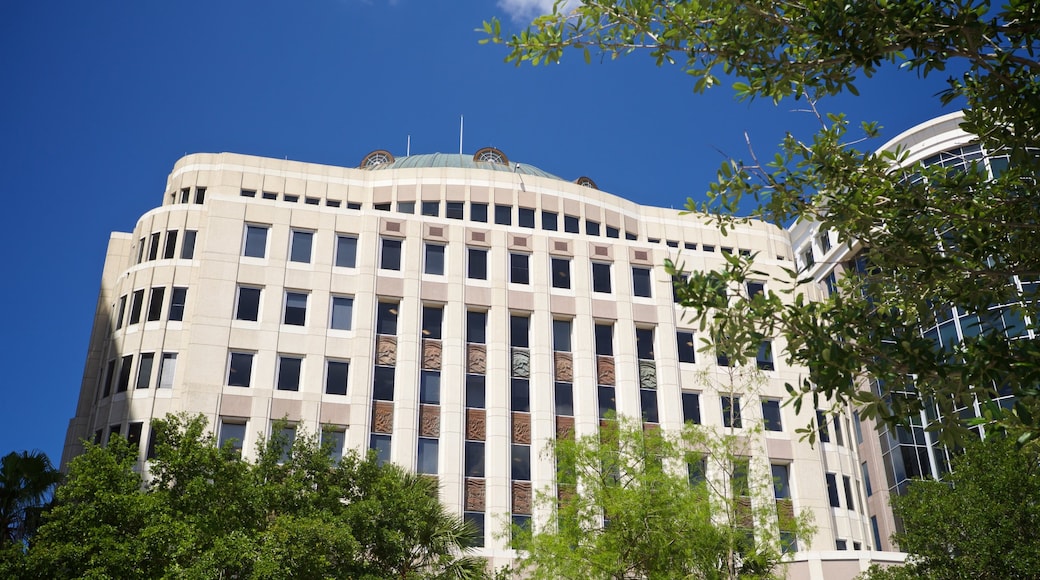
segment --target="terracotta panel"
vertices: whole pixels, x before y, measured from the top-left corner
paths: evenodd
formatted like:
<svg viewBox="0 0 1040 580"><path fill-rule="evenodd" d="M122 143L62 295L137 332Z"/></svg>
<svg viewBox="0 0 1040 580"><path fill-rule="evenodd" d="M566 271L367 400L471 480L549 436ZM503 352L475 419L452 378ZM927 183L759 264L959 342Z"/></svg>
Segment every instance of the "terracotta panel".
<svg viewBox="0 0 1040 580"><path fill-rule="evenodd" d="M571 353L563 352L554 352L554 370L555 380L565 382L573 382L573 362Z"/></svg>
<svg viewBox="0 0 1040 580"><path fill-rule="evenodd" d="M437 438L440 434L440 407L436 405L424 405L420 406L419 425L419 436Z"/></svg>
<svg viewBox="0 0 1040 580"><path fill-rule="evenodd" d="M513 481L512 486L512 514L523 514L530 515L532 512L532 486L530 482Z"/></svg>
<svg viewBox="0 0 1040 580"><path fill-rule="evenodd" d="M613 357L609 356L597 356L597 384L615 386L615 367Z"/></svg>
<svg viewBox="0 0 1040 580"><path fill-rule="evenodd" d="M376 359L375 364L382 366L396 366L396 355L397 337L389 335L378 335L376 341Z"/></svg>
<svg viewBox="0 0 1040 580"><path fill-rule="evenodd" d="M573 417L565 416L556 417L556 435L558 439L572 439L574 434L574 426L575 422Z"/></svg>
<svg viewBox="0 0 1040 580"><path fill-rule="evenodd" d="M442 346L441 341L432 339L423 339L423 346L422 368L426 370L437 370L441 369Z"/></svg>
<svg viewBox="0 0 1040 580"><path fill-rule="evenodd" d="M482 344L467 344L467 372L475 374L486 374L486 347Z"/></svg>
<svg viewBox="0 0 1040 580"><path fill-rule="evenodd" d="M531 444L531 418L529 413L512 412L512 442L520 444Z"/></svg>
<svg viewBox="0 0 1040 580"><path fill-rule="evenodd" d="M483 441L486 439L486 412L482 409L466 409L466 440Z"/></svg>
<svg viewBox="0 0 1040 580"><path fill-rule="evenodd" d="M643 389L657 389L657 382L655 361L651 360L639 360L639 369L640 387Z"/></svg>
<svg viewBox="0 0 1040 580"><path fill-rule="evenodd" d="M372 431L376 433L393 433L393 403L386 401L375 401L373 407Z"/></svg>
<svg viewBox="0 0 1040 580"><path fill-rule="evenodd" d="M481 479L466 478L465 482L464 499L464 506L465 511L470 511L481 512L485 510L486 499L485 484L485 480Z"/></svg>

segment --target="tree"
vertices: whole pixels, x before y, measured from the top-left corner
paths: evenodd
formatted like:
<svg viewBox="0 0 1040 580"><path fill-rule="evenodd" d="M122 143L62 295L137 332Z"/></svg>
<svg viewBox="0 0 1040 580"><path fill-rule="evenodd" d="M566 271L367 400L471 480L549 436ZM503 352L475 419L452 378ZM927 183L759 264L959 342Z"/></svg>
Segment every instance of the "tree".
<svg viewBox="0 0 1040 580"><path fill-rule="evenodd" d="M532 530L518 528L512 530L524 576L537 579L716 578L775 578L781 555L777 516L769 476L760 476L759 466L748 461L747 451L740 448L745 436L726 435L689 424L681 433L667 433L655 428L644 429L642 423L624 418L603 423L598 434L558 439L545 451L556 458L559 484L536 491L536 507L548 516L545 523ZM805 515L798 517L783 517L779 527L806 540L812 529Z"/></svg>
<svg viewBox="0 0 1040 580"><path fill-rule="evenodd" d="M203 417L172 416L153 422L157 444L145 481L136 473L137 449L118 436L105 447L88 444L85 453L70 463L68 481L56 490L57 502L27 553L22 572L26 577L151 578L183 577L292 578L480 578L486 574L483 560L465 554L473 536L459 516L448 513L438 500L436 482L350 451L338 461L311 435L300 432L293 441L278 433L262 443L256 462L244 461L230 445L218 449Z"/></svg>
<svg viewBox="0 0 1040 580"><path fill-rule="evenodd" d="M54 487L61 479L61 473L54 468L47 455L39 451L10 452L0 460L0 549L11 543L18 543L26 541L32 536L39 524L39 516Z"/></svg>
<svg viewBox="0 0 1040 580"><path fill-rule="evenodd" d="M938 406L939 437L949 444L971 436L957 409L982 403L985 423L1008 429L1022 444L1040 437L1040 340L1015 340L1037 330L1040 246L1036 245L1040 130L1040 6L1028 0L1012 0L997 6L987 0L889 0L880 2L736 0L589 0L566 12L556 9L507 39L497 19L484 23L485 42L506 42L512 63L556 63L571 49L615 57L645 51L659 65L674 63L693 78L693 90L704 91L729 78L739 98L803 99L815 113L821 127L809 140L787 135L776 154L763 161L750 149L750 160L724 162L703 203L687 200L687 210L704 212L724 230L734 222L742 200L755 203L751 216L785 226L796 220L813 220L851 246L864 248L870 266L845 280L845 291L822 303L799 298L808 280L792 270L781 291L797 296L792 304L770 295L717 297L714 287L737 288L754 271L754 256L726 256L726 266L717 272L692 272L679 293L685 307L704 323L738 338L783 334L788 345L787 358L810 369L804 383L788 386L797 406L806 397L856 403L863 415L896 423L925 408ZM885 65L919 75L950 74L947 89L937 96L938 103L964 106L963 126L998 162L991 172L978 163L953 172L937 166L903 166L905 151L875 151L880 126L864 122L854 135L845 116L820 112L825 98L842 93L856 95L860 78L871 76ZM970 338L946 350L920 333L953 307L967 313ZM876 392L860 388L857 378L868 375L876 379ZM1002 407L993 400L1009 392L1017 398L1013 408ZM668 265L679 274L682 263Z"/></svg>
<svg viewBox="0 0 1040 580"><path fill-rule="evenodd" d="M905 578L936 580L969 578L986 579L1023 579L1040 577L1040 536L1035 531L1040 528L1040 465L1036 457L1019 452L1013 441L995 434L970 445L952 461L952 471L944 481L920 480L910 483L907 495L893 498L894 511L903 520L905 531L894 536L901 549L909 553L908 562L905 566L884 570L874 569L865 577L869 580L895 580Z"/></svg>

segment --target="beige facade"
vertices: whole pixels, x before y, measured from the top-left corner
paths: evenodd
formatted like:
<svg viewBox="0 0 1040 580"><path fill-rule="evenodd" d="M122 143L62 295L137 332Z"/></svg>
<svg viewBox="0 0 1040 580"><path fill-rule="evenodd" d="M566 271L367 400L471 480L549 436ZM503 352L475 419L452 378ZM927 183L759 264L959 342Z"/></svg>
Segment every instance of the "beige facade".
<svg viewBox="0 0 1040 580"><path fill-rule="evenodd" d="M358 169L226 154L190 154L176 163L159 206L142 216L131 233L111 235L79 403L68 432L63 464L82 451L81 439L103 441L115 431L139 441L142 462L147 458L150 418L181 411L205 414L220 439L240 438L248 456L274 420L283 418L312 432L326 424L349 449L376 448L385 459L439 477L442 501L486 529L484 555L501 564L514 556L499 533L505 520L532 518L531 493L553 483L554 465L540 452L561 427L593 434L607 408L671 429L690 419L722 429L726 366L688 345L700 341L672 297L671 280L660 265L670 258L693 270L721 265L723 252L754 252L759 269L778 276L796 263L788 232L760 222L736 227L726 236L697 216L638 204L598 190L494 157L450 155L415 156ZM852 571L876 555L853 426L848 416L838 415L830 442L809 446L794 431L811 420L777 404L804 372L775 356L763 361L764 385L738 396L745 427L775 412L780 420L751 438L752 461L765 473L771 464L787 466L792 506L811 512L819 529L812 539L799 538L791 577L838 578L851 576L827 573L829 563Z"/></svg>

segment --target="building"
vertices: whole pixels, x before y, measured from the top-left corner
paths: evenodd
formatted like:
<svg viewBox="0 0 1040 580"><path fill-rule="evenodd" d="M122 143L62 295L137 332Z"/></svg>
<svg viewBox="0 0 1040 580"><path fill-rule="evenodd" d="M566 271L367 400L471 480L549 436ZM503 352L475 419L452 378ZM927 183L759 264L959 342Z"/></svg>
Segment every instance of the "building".
<svg viewBox="0 0 1040 580"><path fill-rule="evenodd" d="M566 181L486 147L472 156L436 154L396 158L376 150L354 169L223 153L189 155L176 162L158 206L142 216L131 232L111 235L77 412L69 426L63 464L82 451L81 439L101 442L116 432L140 443L140 460L146 461L150 419L181 411L206 415L221 442L238 441L247 455L278 418L314 431L324 424L336 448L375 449L381 458L439 478L442 500L484 531L484 554L497 566L514 555L498 534L502 522L531 520L532 491L553 484L554 464L540 453L561 427L592 434L609 410L667 428L691 421L724 428L724 408L747 424L762 420L766 428L754 439L752 461L781 479L795 509L811 511L820 530L793 555L792 577L852 578L872 559L898 561L901 555L879 554L867 515L855 426L839 415L829 441L811 448L794 431L809 420L780 405L786 382L795 382L804 369L786 367L767 342L757 361L766 381L756 392L734 394L721 386L729 368L695 350L696 334L673 301L671 280L660 265L678 255L688 269L716 267L726 252L759 253L759 268L778 275L795 260L788 232L760 222L736 227L725 236L697 216L681 216L674 210L642 206L599 190L590 178Z"/></svg>

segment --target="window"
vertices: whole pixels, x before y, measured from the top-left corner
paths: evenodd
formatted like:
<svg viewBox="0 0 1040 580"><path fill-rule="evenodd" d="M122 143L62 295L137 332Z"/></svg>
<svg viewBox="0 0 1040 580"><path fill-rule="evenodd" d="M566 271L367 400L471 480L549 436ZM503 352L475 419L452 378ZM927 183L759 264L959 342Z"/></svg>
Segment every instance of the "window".
<svg viewBox="0 0 1040 580"><path fill-rule="evenodd" d="M173 287L171 297L171 301L168 314L168 321L182 321L183 319L186 302L187 287Z"/></svg>
<svg viewBox="0 0 1040 580"><path fill-rule="evenodd" d="M485 385L486 379L485 375L475 374L466 374L465 406L469 408L477 408L481 409L485 407Z"/></svg>
<svg viewBox="0 0 1040 580"><path fill-rule="evenodd" d="M528 285L530 281L529 270L529 255L520 253L510 253L510 281L511 283Z"/></svg>
<svg viewBox="0 0 1040 580"><path fill-rule="evenodd" d="M606 226L606 234L608 238L612 238L616 239L620 238L620 232L619 228L611 226Z"/></svg>
<svg viewBox="0 0 1040 580"><path fill-rule="evenodd" d="M869 474L869 470L866 461L861 464L861 476L863 480L865 488L866 494L869 498L872 494L872 486Z"/></svg>
<svg viewBox="0 0 1040 580"><path fill-rule="evenodd" d="M510 320L510 343L512 347L529 348L529 331L530 319L528 315L511 315Z"/></svg>
<svg viewBox="0 0 1040 580"><path fill-rule="evenodd" d="M416 472L423 474L431 474L436 475L438 471L438 463L439 443L438 439L420 437L418 440L417 463Z"/></svg>
<svg viewBox="0 0 1040 580"><path fill-rule="evenodd" d="M694 424L701 424L701 418L699 400L699 394L690 392L682 392L682 404L683 418L684 422L691 422Z"/></svg>
<svg viewBox="0 0 1040 580"><path fill-rule="evenodd" d="M442 335L443 308L438 305L424 305L422 309L422 337L425 339L441 339Z"/></svg>
<svg viewBox="0 0 1040 580"><path fill-rule="evenodd" d="M407 202L399 201L397 204L397 211L400 213L411 214L415 214L415 202Z"/></svg>
<svg viewBox="0 0 1040 580"><path fill-rule="evenodd" d="M834 416L833 424L834 430L833 430L835 443L840 446L844 446L844 438L842 426L842 416L838 414Z"/></svg>
<svg viewBox="0 0 1040 580"><path fill-rule="evenodd" d="M330 328L338 330L350 330L352 327L352 320L353 298L345 296L333 296L331 300L331 305Z"/></svg>
<svg viewBox="0 0 1040 580"><path fill-rule="evenodd" d="M596 354L602 356L613 356L613 325L610 323L596 323L594 329L594 335Z"/></svg>
<svg viewBox="0 0 1040 580"><path fill-rule="evenodd" d="M494 214L495 222L493 223L500 225L511 225L512 211L512 206L496 204L494 208L495 210Z"/></svg>
<svg viewBox="0 0 1040 580"><path fill-rule="evenodd" d="M633 295L641 297L651 297L651 282L650 269L641 267L632 267L633 287Z"/></svg>
<svg viewBox="0 0 1040 580"><path fill-rule="evenodd" d="M358 210L362 209L362 204L359 202L354 202L348 201L346 204L347 209L354 210Z"/></svg>
<svg viewBox="0 0 1040 580"><path fill-rule="evenodd" d="M235 320L257 321L258 317L261 294L261 289L253 287L239 286L238 291L238 296L235 314Z"/></svg>
<svg viewBox="0 0 1040 580"><path fill-rule="evenodd" d="M373 400L382 401L392 401L394 397L394 381L395 367L375 366L373 376Z"/></svg>
<svg viewBox="0 0 1040 580"><path fill-rule="evenodd" d="M203 204L205 199L206 188L202 187L196 187L194 204Z"/></svg>
<svg viewBox="0 0 1040 580"><path fill-rule="evenodd" d="M356 236L342 235L337 235L337 239L335 257L335 266L342 267L354 268L356 263L357 244L358 240Z"/></svg>
<svg viewBox="0 0 1040 580"><path fill-rule="evenodd" d="M311 263L313 237L314 233L310 231L298 230L292 230L291 235L290 261L301 263Z"/></svg>
<svg viewBox="0 0 1040 580"><path fill-rule="evenodd" d="M159 372L158 388L173 388L176 369L177 354L173 353L163 352Z"/></svg>
<svg viewBox="0 0 1040 580"><path fill-rule="evenodd" d="M124 295L119 298L116 315L117 320L115 328L118 329L122 327L124 319L124 315L126 307L127 297L128 296Z"/></svg>
<svg viewBox="0 0 1040 580"><path fill-rule="evenodd" d="M707 481L707 458L694 456L687 462L688 472L688 479L691 486L703 484Z"/></svg>
<svg viewBox="0 0 1040 580"><path fill-rule="evenodd" d="M586 234L590 236L600 236L600 223L592 220L586 219Z"/></svg>
<svg viewBox="0 0 1040 580"><path fill-rule="evenodd" d="M805 267L808 268L814 265L815 261L813 251L811 247L802 253L802 257Z"/></svg>
<svg viewBox="0 0 1040 580"><path fill-rule="evenodd" d="M636 328L637 358L644 360L654 360L653 328Z"/></svg>
<svg viewBox="0 0 1040 580"><path fill-rule="evenodd" d="M398 303L394 302L379 302L377 308L377 321L376 330L377 334L390 335L396 335L398 316Z"/></svg>
<svg viewBox="0 0 1040 580"><path fill-rule="evenodd" d="M830 233L825 231L819 235L818 239L820 248L822 253L825 254L830 251L832 246L829 234Z"/></svg>
<svg viewBox="0 0 1040 580"><path fill-rule="evenodd" d="M440 371L434 371L422 370L420 376L419 395L420 403L434 405L440 405Z"/></svg>
<svg viewBox="0 0 1040 580"><path fill-rule="evenodd" d="M488 203L470 203L470 221L486 223L488 220Z"/></svg>
<svg viewBox="0 0 1040 580"><path fill-rule="evenodd" d="M765 289L765 283L758 281L747 281L745 285L746 286L747 294L748 298L754 298L756 295L763 294Z"/></svg>
<svg viewBox="0 0 1040 580"><path fill-rule="evenodd" d="M555 414L558 416L573 416L573 384L566 382L556 382L554 395L555 403Z"/></svg>
<svg viewBox="0 0 1040 580"><path fill-rule="evenodd" d="M349 365L347 361L328 360L326 363L326 379L325 390L326 394L335 395L346 395L348 383Z"/></svg>
<svg viewBox="0 0 1040 580"><path fill-rule="evenodd" d="M279 356L278 373L276 389L286 391L299 391L303 358L292 356Z"/></svg>
<svg viewBox="0 0 1040 580"><path fill-rule="evenodd" d="M166 238L163 253L163 259L173 259L176 255L176 245L178 234L178 230L170 230L166 232Z"/></svg>
<svg viewBox="0 0 1040 580"><path fill-rule="evenodd" d="M616 412L615 388L611 386L599 385L597 389L599 418L603 419L607 418L609 414Z"/></svg>
<svg viewBox="0 0 1040 580"><path fill-rule="evenodd" d="M467 311L467 327L466 340L468 343L483 344L486 340L486 321L487 313L482 311Z"/></svg>
<svg viewBox="0 0 1040 580"><path fill-rule="evenodd" d="M377 211L382 211L389 212L391 209L391 202L386 202L384 203L373 203L373 209Z"/></svg>
<svg viewBox="0 0 1040 580"><path fill-rule="evenodd" d="M568 233L579 233L580 227L580 221L578 217L565 214L564 219L564 231Z"/></svg>
<svg viewBox="0 0 1040 580"><path fill-rule="evenodd" d="M160 234L157 232L150 234L149 239L148 260L153 260L157 259L160 241Z"/></svg>
<svg viewBox="0 0 1040 580"><path fill-rule="evenodd" d="M626 231L625 234L625 239L629 241L634 241L638 240L638 236L637 233Z"/></svg>
<svg viewBox="0 0 1040 580"><path fill-rule="evenodd" d="M255 225L247 225L246 227L243 256L248 257L264 258L266 255L266 248L269 228L267 226Z"/></svg>
<svg viewBox="0 0 1040 580"><path fill-rule="evenodd" d="M773 399L764 399L761 401L764 426L765 430L770 431L782 431L782 426L780 406L780 401Z"/></svg>
<svg viewBox="0 0 1040 580"><path fill-rule="evenodd" d="M137 248L138 250L137 254L136 263L140 264L143 260L145 247L146 238L142 237L138 242Z"/></svg>
<svg viewBox="0 0 1040 580"><path fill-rule="evenodd" d="M552 231L558 231L558 213L542 210L541 215L542 220L541 227L543 230Z"/></svg>
<svg viewBox="0 0 1040 580"><path fill-rule="evenodd" d="M320 204L320 200L319 198L311 197L307 196L306 198L305 196L305 204L312 205L318 205Z"/></svg>
<svg viewBox="0 0 1040 580"><path fill-rule="evenodd" d="M382 465L390 461L391 453L391 439L390 435L373 433L370 438L370 448L376 452L377 460L379 465Z"/></svg>
<svg viewBox="0 0 1040 580"><path fill-rule="evenodd" d="M132 293L130 311L130 315L128 324L132 325L140 322L144 298L144 289L136 290Z"/></svg>
<svg viewBox="0 0 1040 580"><path fill-rule="evenodd" d="M126 355L121 358L117 383L116 392L125 392L129 386L130 376L133 359L133 355Z"/></svg>
<svg viewBox="0 0 1040 580"><path fill-rule="evenodd" d="M425 246L424 273L434 275L444 275L445 255L445 246L440 244L427 243Z"/></svg>
<svg viewBox="0 0 1040 580"><path fill-rule="evenodd" d="M285 301L283 317L283 324L298 326L304 326L306 319L307 303L308 295L304 293L288 291L285 294Z"/></svg>
<svg viewBox="0 0 1040 580"><path fill-rule="evenodd" d="M552 287L556 288L567 289L571 288L570 279L570 260L566 258L561 258L553 257L551 259Z"/></svg>
<svg viewBox="0 0 1040 580"><path fill-rule="evenodd" d="M831 507L840 507L839 496L837 485L836 474L832 473L826 473L826 484L829 501Z"/></svg>
<svg viewBox="0 0 1040 580"><path fill-rule="evenodd" d="M484 442L478 441L466 441L465 446L465 477L485 477L485 446Z"/></svg>
<svg viewBox="0 0 1040 580"><path fill-rule="evenodd" d="M281 450L281 454L279 459L279 463L285 463L291 458L293 444L296 436L296 426L282 426L277 433L272 433L271 437L274 442L280 446Z"/></svg>
<svg viewBox="0 0 1040 580"><path fill-rule="evenodd" d="M722 396L721 399L723 419L723 423L725 427L741 428L742 424L741 417L740 402L740 398L736 396Z"/></svg>
<svg viewBox="0 0 1040 580"><path fill-rule="evenodd" d="M151 289L147 314L147 321L155 321L160 320L165 292L165 288L161 287L154 287Z"/></svg>
<svg viewBox="0 0 1040 580"><path fill-rule="evenodd" d="M180 258L183 259L191 259L193 258L197 234L197 231L193 230L186 230L182 244Z"/></svg>
<svg viewBox="0 0 1040 580"><path fill-rule="evenodd" d="M439 217L440 209L440 201L423 201L421 204L421 211L423 216Z"/></svg>
<svg viewBox="0 0 1040 580"><path fill-rule="evenodd" d="M847 550L847 541L844 539L837 539L835 540L836 550L843 551Z"/></svg>
<svg viewBox="0 0 1040 580"><path fill-rule="evenodd" d="M553 342L554 350L560 352L571 352L571 346L572 324L571 320L552 320Z"/></svg>
<svg viewBox="0 0 1040 580"><path fill-rule="evenodd" d="M126 439L128 444L136 448L140 445L143 426L143 422L133 422L128 424L128 430Z"/></svg>
<svg viewBox="0 0 1040 580"><path fill-rule="evenodd" d="M842 477L845 496L846 504L846 508L850 510L855 510L855 504L853 498L853 494L850 476L844 475Z"/></svg>
<svg viewBox="0 0 1040 580"><path fill-rule="evenodd" d="M860 415L858 410L854 410L852 420L853 429L855 434L856 441L858 444L862 444L863 440Z"/></svg>
<svg viewBox="0 0 1040 580"><path fill-rule="evenodd" d="M825 278L825 286L827 291L827 295L830 296L836 294L838 290L838 286L836 273L832 269Z"/></svg>
<svg viewBox="0 0 1040 580"><path fill-rule="evenodd" d="M790 484L790 466L787 464L771 464L771 472L773 483L774 495L775 499L791 499Z"/></svg>
<svg viewBox="0 0 1040 580"><path fill-rule="evenodd" d="M510 395L511 399L511 411L518 412L530 412L530 385L528 379L513 377L511 381Z"/></svg>
<svg viewBox="0 0 1040 580"><path fill-rule="evenodd" d="M535 228L535 209L520 207L518 210L518 226L525 228Z"/></svg>
<svg viewBox="0 0 1040 580"><path fill-rule="evenodd" d="M512 480L527 481L531 480L531 470L530 449L530 445L512 444L512 461L511 476Z"/></svg>
<svg viewBox="0 0 1040 580"><path fill-rule="evenodd" d="M640 398L643 421L649 423L659 423L659 418L657 392L655 389L640 389Z"/></svg>
<svg viewBox="0 0 1040 580"><path fill-rule="evenodd" d="M326 199L326 206L329 207L334 207L336 208L341 207L341 200Z"/></svg>
<svg viewBox="0 0 1040 580"><path fill-rule="evenodd" d="M320 443L323 449L327 451L328 455L337 465L342 458L345 444L345 431L326 428L322 430Z"/></svg>
<svg viewBox="0 0 1040 580"><path fill-rule="evenodd" d="M872 532L875 550L876 549L881 551L882 547L877 516L870 516Z"/></svg>
<svg viewBox="0 0 1040 580"><path fill-rule="evenodd" d="M678 352L678 359L680 362L695 363L695 350L694 335L692 331L677 331L676 336Z"/></svg>
<svg viewBox="0 0 1040 580"><path fill-rule="evenodd" d="M468 268L467 277L471 279L487 280L487 260L488 250L480 248L467 248L468 262Z"/></svg>
<svg viewBox="0 0 1040 580"><path fill-rule="evenodd" d="M106 397L110 395L115 373L115 367L116 361L113 359L107 362L104 378L103 397Z"/></svg>
<svg viewBox="0 0 1040 580"><path fill-rule="evenodd" d="M593 291L601 293L611 293L611 280L610 275L611 267L609 263L592 262Z"/></svg>
<svg viewBox="0 0 1040 580"><path fill-rule="evenodd" d="M242 454L243 447L246 434L246 423L233 420L222 419L220 424L219 445L222 449L228 447L234 451L238 456Z"/></svg>
<svg viewBox="0 0 1040 580"><path fill-rule="evenodd" d="M229 366L227 384L230 386L250 387L254 353L232 352L229 357Z"/></svg>
<svg viewBox="0 0 1040 580"><path fill-rule="evenodd" d="M380 268L386 270L392 270L399 271L401 268L402 240L382 238L382 251L381 255Z"/></svg>
<svg viewBox="0 0 1040 580"><path fill-rule="evenodd" d="M464 202L456 202L448 201L446 204L446 218L451 219L460 220L464 219Z"/></svg>
<svg viewBox="0 0 1040 580"><path fill-rule="evenodd" d="M146 389L150 387L152 369L154 362L154 353L142 353L139 358L138 373L135 388L140 389Z"/></svg>
<svg viewBox="0 0 1040 580"><path fill-rule="evenodd" d="M731 488L733 493L733 497L747 497L750 493L749 478L750 462L750 458L746 457L735 457L733 463L731 477Z"/></svg>
<svg viewBox="0 0 1040 580"><path fill-rule="evenodd" d="M771 341L763 341L760 345L756 358L757 367L761 370L771 371L775 369L772 352Z"/></svg>
<svg viewBox="0 0 1040 580"><path fill-rule="evenodd" d="M816 410L816 417L818 429L818 436L820 441L824 443L830 442L830 435L827 418L824 412L820 410Z"/></svg>
<svg viewBox="0 0 1040 580"><path fill-rule="evenodd" d="M256 194L256 190L251 190L243 189L241 190L240 191L240 196L245 197L251 198L255 198Z"/></svg>

